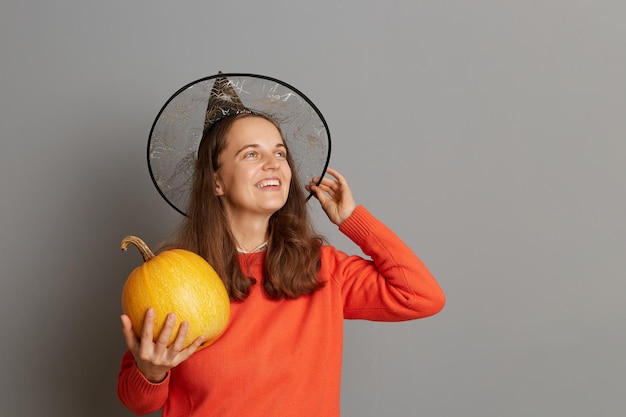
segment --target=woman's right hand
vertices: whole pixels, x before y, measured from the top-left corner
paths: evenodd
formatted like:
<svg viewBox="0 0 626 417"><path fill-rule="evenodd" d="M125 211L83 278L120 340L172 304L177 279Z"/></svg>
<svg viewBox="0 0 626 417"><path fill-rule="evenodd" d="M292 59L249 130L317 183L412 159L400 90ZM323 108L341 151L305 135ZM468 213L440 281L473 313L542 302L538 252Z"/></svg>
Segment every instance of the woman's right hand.
<svg viewBox="0 0 626 417"><path fill-rule="evenodd" d="M167 346L176 321L175 313L169 313L157 341L153 341L154 324L156 315L154 309L150 308L146 313L140 338L133 331L130 318L124 313L121 317L123 334L127 345L134 357L138 368L149 381L156 383L163 381L166 377L168 371L190 357L199 348L203 341L202 337L197 338L189 347L183 349L183 343L189 327L189 322L182 322L173 344Z"/></svg>
<svg viewBox="0 0 626 417"><path fill-rule="evenodd" d="M321 183L316 185L320 178L313 178L309 184L305 188L310 191L312 191L321 204L322 208L332 223L339 226L352 214L356 207L356 204L349 186L344 177L337 171L329 167L325 171L335 179L326 177L322 179Z"/></svg>

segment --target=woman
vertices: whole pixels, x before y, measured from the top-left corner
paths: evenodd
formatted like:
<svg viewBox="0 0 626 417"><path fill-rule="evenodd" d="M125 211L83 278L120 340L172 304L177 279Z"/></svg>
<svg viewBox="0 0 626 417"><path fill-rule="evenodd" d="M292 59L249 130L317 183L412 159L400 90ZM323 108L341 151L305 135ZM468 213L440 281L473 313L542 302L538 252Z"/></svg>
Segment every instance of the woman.
<svg viewBox="0 0 626 417"><path fill-rule="evenodd" d="M231 298L231 321L227 330L213 345L199 351L201 338L185 349L180 348L189 324L183 324L173 345L165 345L173 329L174 317L170 316L157 342L152 340L153 310L147 311L142 337L134 335L128 316L122 316L123 332L129 349L123 358L118 381L118 396L133 413L144 414L163 409L163 416L339 416L343 319L398 321L427 317L440 311L444 304L444 296L436 281L423 264L401 240L364 208L356 205L347 182L340 173L332 169L326 171L335 178L312 179L308 186L330 220L372 259L348 255L327 244L313 232L306 211L306 197L298 184L291 157L279 127L272 119L254 112L242 111L210 123L200 143L188 214L172 245L195 251L207 259L223 279Z"/></svg>

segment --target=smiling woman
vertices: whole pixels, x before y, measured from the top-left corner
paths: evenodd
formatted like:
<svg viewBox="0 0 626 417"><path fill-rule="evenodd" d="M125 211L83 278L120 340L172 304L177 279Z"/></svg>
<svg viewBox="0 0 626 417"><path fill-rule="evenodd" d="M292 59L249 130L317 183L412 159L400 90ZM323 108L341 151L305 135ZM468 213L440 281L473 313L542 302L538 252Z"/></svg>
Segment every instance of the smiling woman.
<svg viewBox="0 0 626 417"><path fill-rule="evenodd" d="M181 347L187 330L176 332L166 324L155 342L149 331L137 338L127 316L122 316L123 330L128 349L123 358L118 380L118 394L122 402L135 413L144 414L163 409L163 416L264 416L338 417L340 413L340 390L344 319L360 319L380 321L404 321L430 316L443 308L445 298L437 282L417 256L390 230L355 201L345 178L336 170L327 168L328 177L305 177L307 186L303 188L291 148L299 146L291 135L285 136L285 127L297 136L301 129L290 130L289 125L295 118L282 111L265 113L245 107L234 89L239 85L220 74L211 91L205 113L204 126L193 171L185 218L167 246L195 251L211 264L224 283L231 301L229 329L207 349L197 350L203 340L199 339L186 349ZM309 219L305 189L319 201L329 220L358 245L369 258L348 255L329 245L315 232ZM163 182L154 181L171 205L175 194L170 194ZM167 159L167 154L160 150L154 159ZM175 342L167 344L174 333ZM143 321L154 320L150 314Z"/></svg>

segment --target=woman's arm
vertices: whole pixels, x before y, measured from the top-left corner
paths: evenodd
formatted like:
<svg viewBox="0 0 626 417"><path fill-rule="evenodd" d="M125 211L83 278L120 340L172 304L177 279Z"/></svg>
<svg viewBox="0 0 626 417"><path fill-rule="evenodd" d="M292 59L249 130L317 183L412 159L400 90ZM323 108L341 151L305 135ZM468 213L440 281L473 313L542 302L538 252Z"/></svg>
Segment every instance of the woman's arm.
<svg viewBox="0 0 626 417"><path fill-rule="evenodd" d="M156 411L163 407L168 395L169 371L192 355L202 343L202 338L197 338L187 349L181 349L189 327L188 321L182 323L175 339L171 345L167 345L175 323L175 315L170 313L156 341L153 340L153 335L155 316L155 311L151 308L146 313L142 327L142 333L140 338L134 333L130 319L126 314L121 316L123 334L129 350L124 355L118 377L118 395L123 404L132 411L138 414L145 414Z"/></svg>
<svg viewBox="0 0 626 417"><path fill-rule="evenodd" d="M360 205L347 220L341 224L340 230L361 248L364 254L372 259L365 259L359 256L349 256L340 253L335 260L331 274L341 286L344 303L344 316L348 318L384 321L396 321L416 319L434 315L444 307L445 295L434 277L424 264L404 242L392 231Z"/></svg>
<svg viewBox="0 0 626 417"><path fill-rule="evenodd" d="M308 188L312 191L330 220L348 237L358 245L372 260L367 260L357 256L348 256L335 250L336 259L330 256L324 262L329 269L328 273L336 279L341 287L344 300L344 317L349 318L357 318L373 320L392 321L415 319L432 315L440 311L445 303L445 296L435 279L423 263L399 237L361 206L357 207L348 183L339 172L330 168L326 171L336 179L324 178L319 186L315 186L316 178L308 184Z"/></svg>

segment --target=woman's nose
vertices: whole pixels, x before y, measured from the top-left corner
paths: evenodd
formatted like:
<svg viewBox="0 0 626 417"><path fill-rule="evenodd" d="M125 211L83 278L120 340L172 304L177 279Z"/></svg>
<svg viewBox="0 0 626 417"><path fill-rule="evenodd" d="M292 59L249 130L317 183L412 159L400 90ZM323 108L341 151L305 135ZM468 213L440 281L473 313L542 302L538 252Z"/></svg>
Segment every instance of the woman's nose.
<svg viewBox="0 0 626 417"><path fill-rule="evenodd" d="M268 157L264 162L264 168L267 169L277 169L279 166L280 162L277 158L273 157Z"/></svg>

